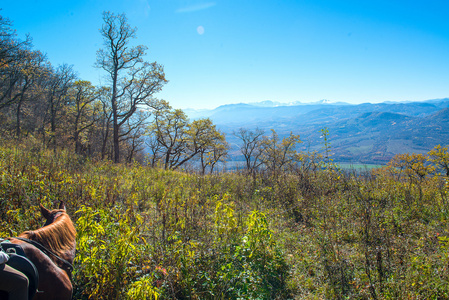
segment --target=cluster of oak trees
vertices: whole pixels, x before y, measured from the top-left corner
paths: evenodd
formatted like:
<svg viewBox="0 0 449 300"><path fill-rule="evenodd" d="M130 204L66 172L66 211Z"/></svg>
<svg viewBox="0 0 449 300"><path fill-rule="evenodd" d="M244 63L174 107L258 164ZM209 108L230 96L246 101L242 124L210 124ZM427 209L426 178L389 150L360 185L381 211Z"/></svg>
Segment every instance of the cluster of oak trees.
<svg viewBox="0 0 449 300"><path fill-rule="evenodd" d="M130 43L136 36L136 28L130 27L124 14L115 14L104 11L103 18L104 23L100 31L105 44L97 53L96 67L104 70L107 84L103 86L93 86L91 82L80 79L72 67L66 64L54 67L40 50L34 50L29 35L23 41L18 38L10 20L0 15L0 130L3 137L18 138L33 136L47 147L72 149L76 153L100 159L109 159L116 162L133 160L142 156L144 147L151 150L151 164L162 164L165 168L175 169L191 159L200 160L204 171L207 166L212 166L226 156L228 147L223 134L219 132L209 119L196 120L191 122L181 110L174 109L165 101L156 99L154 95L159 92L167 81L162 66L155 62L145 61L146 47L141 45L133 47Z"/></svg>

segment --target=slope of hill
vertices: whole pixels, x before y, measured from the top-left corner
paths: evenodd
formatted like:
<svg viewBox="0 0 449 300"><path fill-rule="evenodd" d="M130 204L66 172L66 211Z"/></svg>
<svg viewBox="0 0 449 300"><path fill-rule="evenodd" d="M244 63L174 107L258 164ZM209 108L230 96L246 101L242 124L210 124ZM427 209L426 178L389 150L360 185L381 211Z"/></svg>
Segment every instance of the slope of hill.
<svg viewBox="0 0 449 300"><path fill-rule="evenodd" d="M331 145L335 162L387 163L396 153L425 153L438 144L449 144L449 98L422 102L363 104L353 105L345 103L330 104L326 102L309 104L281 105L276 103L272 105L265 100L262 104L236 104L221 106L213 110L204 111L197 113L189 113L190 118L209 117L225 133L231 145L238 145L240 141L232 133L242 127L252 129L257 127L266 131L273 129L282 136L291 133L300 134L303 143L302 150L319 150L323 147L320 137L320 128L329 127Z"/></svg>

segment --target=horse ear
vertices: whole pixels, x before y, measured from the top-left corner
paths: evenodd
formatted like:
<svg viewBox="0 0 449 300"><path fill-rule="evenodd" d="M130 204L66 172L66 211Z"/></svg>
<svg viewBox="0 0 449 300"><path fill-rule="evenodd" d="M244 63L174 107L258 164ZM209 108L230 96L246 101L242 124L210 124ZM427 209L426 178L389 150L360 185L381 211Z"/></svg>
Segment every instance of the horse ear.
<svg viewBox="0 0 449 300"><path fill-rule="evenodd" d="M66 210L66 208L63 201L60 201L59 208L60 209L64 210L65 212Z"/></svg>
<svg viewBox="0 0 449 300"><path fill-rule="evenodd" d="M50 211L47 209L41 204L40 203L40 208L42 215L45 219L48 219L50 216Z"/></svg>

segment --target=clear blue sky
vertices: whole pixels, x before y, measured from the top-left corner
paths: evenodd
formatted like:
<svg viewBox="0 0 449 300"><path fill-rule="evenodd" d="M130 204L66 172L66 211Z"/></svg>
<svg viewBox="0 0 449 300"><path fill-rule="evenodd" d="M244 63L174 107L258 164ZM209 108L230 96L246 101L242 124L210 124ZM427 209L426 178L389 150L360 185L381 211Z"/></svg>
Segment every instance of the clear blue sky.
<svg viewBox="0 0 449 300"><path fill-rule="evenodd" d="M305 0L286 1L212 0L110 0L44 1L3 0L0 4L2 15L12 20L20 38L30 33L35 48L47 54L52 65L71 63L81 78L97 85L104 81L102 71L93 67L97 51L103 44L98 30L102 24L102 12L106 10L127 15L130 25L137 28L137 39L134 43L148 46L147 61L156 61L164 66L168 83L157 97L167 100L174 108L213 108L223 104L269 100L284 102L296 101L311 102L323 99L353 103L413 100L412 101L449 97L449 0Z"/></svg>

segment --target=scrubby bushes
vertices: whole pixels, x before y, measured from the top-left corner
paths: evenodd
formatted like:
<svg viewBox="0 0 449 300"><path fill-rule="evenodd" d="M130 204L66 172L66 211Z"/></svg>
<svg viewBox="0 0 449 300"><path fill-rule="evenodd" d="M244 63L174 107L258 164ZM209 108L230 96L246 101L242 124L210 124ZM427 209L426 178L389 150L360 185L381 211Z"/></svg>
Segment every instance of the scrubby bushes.
<svg viewBox="0 0 449 300"><path fill-rule="evenodd" d="M447 177L437 174L430 168L409 168L413 157L397 157L389 166L364 174L340 172L333 164L323 164L322 168L296 168L286 172L251 174L229 173L205 176L154 169L137 165L118 165L105 162L97 163L87 161L63 152L49 152L31 143L31 145L4 145L0 147L0 237L14 236L24 230L41 226L36 205L64 200L78 229L77 250L73 280L75 288L74 299L314 299L318 298L353 299L445 299L449 298L448 274L449 252L448 218L449 214ZM433 162L417 160L411 163L429 164Z"/></svg>

